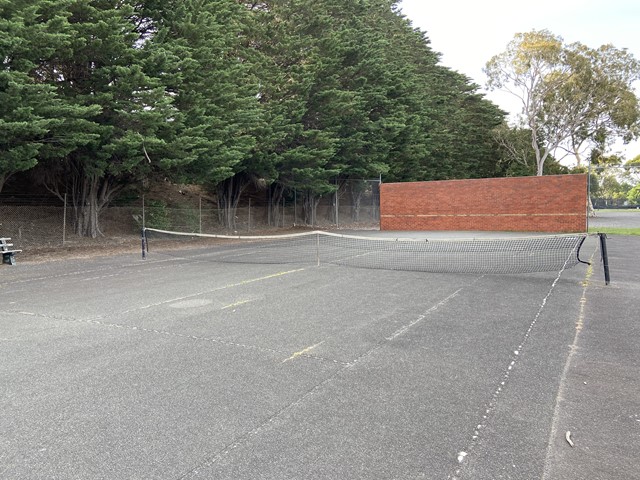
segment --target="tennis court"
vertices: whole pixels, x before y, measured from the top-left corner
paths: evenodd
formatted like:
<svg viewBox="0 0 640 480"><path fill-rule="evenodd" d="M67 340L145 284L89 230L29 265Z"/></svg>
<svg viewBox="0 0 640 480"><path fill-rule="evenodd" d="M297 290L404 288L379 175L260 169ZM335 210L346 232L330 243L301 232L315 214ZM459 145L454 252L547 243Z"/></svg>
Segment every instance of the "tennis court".
<svg viewBox="0 0 640 480"><path fill-rule="evenodd" d="M366 479L581 479L638 478L637 440L640 427L638 333L638 239L617 236L608 241L613 284L605 288L596 238L588 237L580 255L594 264L546 272L496 275L377 270L331 265L221 263L219 249L153 250L144 262L136 254L37 264L22 263L0 270L0 383L3 387L0 423L0 477L11 479Z"/></svg>

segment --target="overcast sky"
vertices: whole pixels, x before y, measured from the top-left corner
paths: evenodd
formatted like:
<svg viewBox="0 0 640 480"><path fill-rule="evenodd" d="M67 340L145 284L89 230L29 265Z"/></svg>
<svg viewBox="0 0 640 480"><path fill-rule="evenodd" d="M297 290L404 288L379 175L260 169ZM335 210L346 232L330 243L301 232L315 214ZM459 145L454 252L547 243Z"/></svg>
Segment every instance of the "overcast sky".
<svg viewBox="0 0 640 480"><path fill-rule="evenodd" d="M593 48L606 44L611 44L618 48L627 48L636 58L640 59L640 0L538 0L534 2L516 2L512 0L486 0L482 2L449 0L434 2L426 0L401 0L402 11L412 22L414 26L426 32L434 51L442 53L441 63L468 76L483 88L487 80L482 70L487 61L493 56L503 52L516 33L545 29L563 38L566 43L579 42ZM506 110L517 113L518 104L504 94L486 92L489 98ZM640 141L632 145L617 147L628 160L640 154ZM640 93L640 81L635 88Z"/></svg>

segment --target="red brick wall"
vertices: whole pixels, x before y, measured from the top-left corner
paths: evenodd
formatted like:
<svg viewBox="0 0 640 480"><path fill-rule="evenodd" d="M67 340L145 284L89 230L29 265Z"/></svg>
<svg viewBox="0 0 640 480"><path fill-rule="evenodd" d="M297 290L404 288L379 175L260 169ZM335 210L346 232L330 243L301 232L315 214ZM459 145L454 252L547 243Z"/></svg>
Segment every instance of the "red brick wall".
<svg viewBox="0 0 640 480"><path fill-rule="evenodd" d="M504 231L551 232L585 232L587 227L587 175L558 175L552 176L484 179L381 184L381 230L413 230Z"/></svg>

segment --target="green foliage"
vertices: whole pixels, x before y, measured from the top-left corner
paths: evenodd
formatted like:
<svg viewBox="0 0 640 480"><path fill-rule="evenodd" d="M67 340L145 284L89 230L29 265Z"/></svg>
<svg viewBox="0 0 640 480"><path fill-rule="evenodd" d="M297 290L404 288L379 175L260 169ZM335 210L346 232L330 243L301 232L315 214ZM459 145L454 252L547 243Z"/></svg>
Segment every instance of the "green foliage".
<svg viewBox="0 0 640 480"><path fill-rule="evenodd" d="M628 202L628 197L629 193L638 183L638 179L635 173L635 168L628 165L628 162L623 165L623 159L616 155L603 155L594 150L591 157L590 166L591 173L590 190L592 198L599 200L599 204L623 206Z"/></svg>
<svg viewBox="0 0 640 480"><path fill-rule="evenodd" d="M5 180L12 174L32 168L37 162L37 156L51 121L41 115L38 111L39 102L43 99L52 98L51 92L34 83L23 72L0 71L0 103L3 107L0 113L0 192Z"/></svg>
<svg viewBox="0 0 640 480"><path fill-rule="evenodd" d="M640 205L640 185L636 185L636 186L630 189L627 193L626 197L629 203L633 205Z"/></svg>
<svg viewBox="0 0 640 480"><path fill-rule="evenodd" d="M538 170L534 151L531 148L531 132L527 129L516 127L510 127L504 123L494 130L493 137L498 146L499 155L495 175L509 177L538 175ZM553 175L573 173L586 173L586 169L580 168L572 170L562 165L554 158L550 155L544 163L543 174L548 175Z"/></svg>
<svg viewBox="0 0 640 480"><path fill-rule="evenodd" d="M257 152L267 169L269 179L291 188L304 188L319 194L334 190L335 178L377 178L380 174L390 181L491 176L495 171L496 148L490 131L503 120L503 112L476 93L477 88L465 77L438 64L439 56L432 50L424 33L415 30L394 8L395 2L384 1L348 2L335 0L315 1L308 0L299 2L269 1L267 10L257 9L254 13L264 36L255 42L268 62L262 78L261 105L270 123L265 142L260 141Z"/></svg>
<svg viewBox="0 0 640 480"><path fill-rule="evenodd" d="M200 213L196 208L183 208L178 210L180 217L180 228L173 228L175 229L189 232L200 233Z"/></svg>

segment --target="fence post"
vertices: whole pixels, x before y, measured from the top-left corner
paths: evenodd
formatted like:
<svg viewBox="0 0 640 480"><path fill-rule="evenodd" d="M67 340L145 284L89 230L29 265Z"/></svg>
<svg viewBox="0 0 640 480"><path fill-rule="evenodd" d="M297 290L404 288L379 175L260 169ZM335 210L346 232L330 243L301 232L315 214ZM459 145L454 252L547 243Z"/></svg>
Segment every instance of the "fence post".
<svg viewBox="0 0 640 480"><path fill-rule="evenodd" d="M67 206L67 193L65 193L64 197L63 218L63 225L62 242L62 246L66 245L65 244L66 238L66 226Z"/></svg>
<svg viewBox="0 0 640 480"><path fill-rule="evenodd" d="M316 220L317 222L317 208L319 201L316 201L316 197L315 194L314 194L310 203L311 204L312 214L311 216L312 220L312 226L316 226L317 225Z"/></svg>
<svg viewBox="0 0 640 480"><path fill-rule="evenodd" d="M145 219L145 196L143 193L142 198L142 226L143 230L146 226Z"/></svg>
<svg viewBox="0 0 640 480"><path fill-rule="evenodd" d="M267 222L269 227L273 226L272 225L272 211L271 207L272 199L271 190L271 186L269 186L268 189L268 199Z"/></svg>
<svg viewBox="0 0 640 480"><path fill-rule="evenodd" d="M339 188L338 179L336 179L335 203L335 220L336 226L338 229L339 225Z"/></svg>

